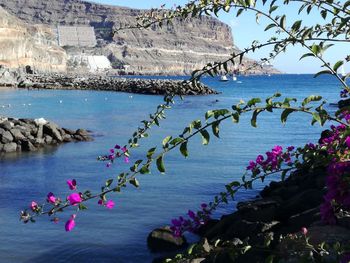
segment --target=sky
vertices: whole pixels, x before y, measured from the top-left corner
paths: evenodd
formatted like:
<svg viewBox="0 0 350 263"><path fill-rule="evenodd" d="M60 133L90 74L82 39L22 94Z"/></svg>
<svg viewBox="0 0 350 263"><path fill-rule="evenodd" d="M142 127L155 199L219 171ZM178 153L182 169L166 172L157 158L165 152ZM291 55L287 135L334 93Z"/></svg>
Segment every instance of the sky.
<svg viewBox="0 0 350 263"><path fill-rule="evenodd" d="M266 32L264 30L267 24L267 20L261 19L258 25L256 22L255 15L251 13L244 13L237 18L236 18L234 13L226 13L222 12L217 18L231 26L235 45L242 49L249 47L254 40L258 39L261 43L271 37L273 30ZM300 56L308 51L304 48L298 47L290 47L285 54L282 54L273 61L272 64L284 73L315 73L321 70L319 61L314 58L306 58L300 61ZM112 5L143 9L148 9L154 7L159 7L165 3L167 8L171 8L174 4L179 5L187 4L188 0L116 0L94 0L93 2ZM312 24L316 21L323 21L317 12L313 12L308 16L305 14L298 15L297 11L299 5L293 5L282 8L280 11L287 15L287 25L289 20L290 25L297 20L303 20L303 24ZM325 58L330 62L334 64L337 60L344 59L344 53L349 52L349 45L342 44L333 47L325 54ZM266 50L260 52L249 54L248 57L258 59L267 55L270 51ZM350 70L350 66L346 64L345 69L346 71Z"/></svg>

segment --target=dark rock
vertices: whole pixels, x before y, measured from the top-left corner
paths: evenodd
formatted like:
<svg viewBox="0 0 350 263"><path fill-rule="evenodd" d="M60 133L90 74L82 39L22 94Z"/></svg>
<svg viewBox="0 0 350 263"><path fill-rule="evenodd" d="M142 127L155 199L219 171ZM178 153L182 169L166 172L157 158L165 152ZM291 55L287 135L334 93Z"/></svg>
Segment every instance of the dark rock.
<svg viewBox="0 0 350 263"><path fill-rule="evenodd" d="M334 243L338 242L341 244L345 244L349 243L350 239L350 230L346 228L334 225L326 225L322 226L313 226L308 229L308 235L310 243L314 245L318 245L322 243L323 242L325 242L329 244L336 244Z"/></svg>
<svg viewBox="0 0 350 263"><path fill-rule="evenodd" d="M219 221L220 220L214 219L209 219L207 223L201 226L196 230L196 234L198 234L200 236L206 237L206 233L216 225Z"/></svg>
<svg viewBox="0 0 350 263"><path fill-rule="evenodd" d="M169 227L164 227L153 230L150 234L147 239L147 243L149 248L153 251L155 252L166 251L170 251L177 250L186 246L187 246L187 242L185 238L186 237L174 237L172 232Z"/></svg>
<svg viewBox="0 0 350 263"><path fill-rule="evenodd" d="M13 138L12 134L8 131L6 131L2 134L1 139L1 141L5 144L12 142L14 138Z"/></svg>
<svg viewBox="0 0 350 263"><path fill-rule="evenodd" d="M288 220L285 227L280 231L279 232L284 234L289 233L294 233L299 231L303 227L309 227L313 222L321 220L320 215L320 209L318 205L317 207L310 209L298 214L291 216Z"/></svg>
<svg viewBox="0 0 350 263"><path fill-rule="evenodd" d="M66 134L73 135L77 132L75 131L70 129L64 128L62 128Z"/></svg>
<svg viewBox="0 0 350 263"><path fill-rule="evenodd" d="M280 205L280 201L277 201L276 197L275 199L269 198L265 198L267 199L260 199L251 201L243 202L239 202L237 205L238 212L237 212L240 216L241 218L250 221L269 222L273 220L274 220L276 211Z"/></svg>
<svg viewBox="0 0 350 263"><path fill-rule="evenodd" d="M76 129L75 135L79 135L83 137L88 137L89 135L89 134L86 130L82 129L78 129L77 131Z"/></svg>
<svg viewBox="0 0 350 263"><path fill-rule="evenodd" d="M2 151L6 153L16 152L17 150L17 144L15 143L8 143L4 144Z"/></svg>
<svg viewBox="0 0 350 263"><path fill-rule="evenodd" d="M27 141L22 141L21 147L22 151L36 151L37 149L30 141L26 140Z"/></svg>
<svg viewBox="0 0 350 263"><path fill-rule="evenodd" d="M337 222L339 226L346 228L350 230L350 217L349 215L347 216L343 216L337 219Z"/></svg>
<svg viewBox="0 0 350 263"><path fill-rule="evenodd" d="M72 136L68 134L65 134L63 137L63 142L72 142L73 140Z"/></svg>
<svg viewBox="0 0 350 263"><path fill-rule="evenodd" d="M297 195L292 197L283 203L282 203L280 208L277 212L276 216L277 220L285 220L292 216L305 211L309 209L311 209L317 206L322 202L323 198L323 192L320 190L315 189L311 189L303 192Z"/></svg>

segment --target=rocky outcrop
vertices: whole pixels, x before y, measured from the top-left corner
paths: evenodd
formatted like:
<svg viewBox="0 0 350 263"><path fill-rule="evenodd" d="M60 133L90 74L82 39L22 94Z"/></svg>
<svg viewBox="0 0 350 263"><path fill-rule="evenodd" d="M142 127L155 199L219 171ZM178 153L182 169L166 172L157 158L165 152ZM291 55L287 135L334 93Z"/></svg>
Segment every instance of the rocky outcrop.
<svg viewBox="0 0 350 263"><path fill-rule="evenodd" d="M192 253L184 255L182 259L174 262L190 263L195 262L217 263L250 262L266 262L268 256L272 254L277 263L281 258L283 262L302 262L301 257L312 255L310 246L306 244L305 233L300 232L302 228L306 228L308 241L315 247L324 242L331 247L337 242L346 247L350 244L350 216L345 214L339 217L337 226L326 225L321 222L320 205L323 200L326 171L320 169L316 171L298 171L282 182L271 182L260 194L258 199L237 203L237 211L231 214L222 216L221 220L213 220L197 232L202 237L201 241L192 247ZM248 243L252 247L244 253L240 253ZM326 258L324 262L333 262L330 253L330 257ZM311 262L320 262L316 260Z"/></svg>
<svg viewBox="0 0 350 263"><path fill-rule="evenodd" d="M154 26L144 30L130 30L120 31L113 35L114 29L124 25L135 25L136 17L143 14L146 10L139 10L122 7L109 6L78 0L55 0L51 1L37 0L0 0L0 4L12 14L29 23L40 23L55 27L59 25L88 25L94 27L98 45L94 48L84 48L84 54L107 56L115 67L124 68L124 72L129 74L172 75L189 74L194 70L202 67L209 62L225 60L228 54L238 50L234 44L231 30L229 26L212 17L190 18L183 21L175 20L173 24L166 25L161 28ZM69 55L81 54L81 48L66 48ZM265 69L256 69L249 71L252 73L277 72L270 68ZM246 68L254 62L245 58L244 63Z"/></svg>
<svg viewBox="0 0 350 263"><path fill-rule="evenodd" d="M18 19L14 16L10 14L0 7L0 64L8 68L21 68L29 67L35 70L47 72L56 71L66 71L66 62L67 56L65 51L56 44L56 40L54 35L49 27L44 25L30 25Z"/></svg>
<svg viewBox="0 0 350 263"><path fill-rule="evenodd" d="M217 92L204 85L199 83L196 87L192 83L186 84L182 81L176 80L135 79L125 78L117 78L97 76L83 77L78 77L55 74L50 75L28 75L25 81L20 82L18 85L19 88L42 89L65 89L69 90L73 89L82 90L92 90L115 91L144 94L155 95L173 94L182 95L200 95L217 94Z"/></svg>
<svg viewBox="0 0 350 263"><path fill-rule="evenodd" d="M90 141L93 139L87 131L80 129L74 131L60 127L56 124L52 122L48 122L43 119L24 119L4 118L0 118L0 153L25 152L31 152L47 145L56 145L62 143L77 141Z"/></svg>

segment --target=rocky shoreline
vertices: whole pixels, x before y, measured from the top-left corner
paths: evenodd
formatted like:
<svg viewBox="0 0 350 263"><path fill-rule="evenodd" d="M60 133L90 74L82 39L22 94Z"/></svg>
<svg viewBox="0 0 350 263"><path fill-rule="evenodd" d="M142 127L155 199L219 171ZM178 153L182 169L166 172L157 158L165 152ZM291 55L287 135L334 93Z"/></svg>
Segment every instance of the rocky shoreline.
<svg viewBox="0 0 350 263"><path fill-rule="evenodd" d="M73 130L62 128L53 122L49 122L42 118L38 119L24 119L4 118L0 118L0 154L19 152L32 152L49 145L57 145L62 143L84 141L91 141L92 138L89 132L83 129Z"/></svg>
<svg viewBox="0 0 350 263"><path fill-rule="evenodd" d="M282 182L270 182L255 200L241 202L237 203L237 211L231 214L222 216L221 220L212 220L197 233L202 238L193 248L191 254L185 253L182 257L170 262L196 263L203 262L229 263L234 262L266 262L267 257L272 254L276 255L275 259L282 259L286 262L301 262L294 252L297 251L301 254L312 253L311 248L306 246L305 238L301 232L301 228L307 228L307 236L310 244L316 246L324 241L331 246L338 242L345 246L350 245L350 217L345 215L337 220L337 225L326 225L322 223L320 215L320 205L323 201L323 196L325 192L325 185L326 171L321 169L316 171L298 171ZM166 228L155 229L149 236L148 244L152 250L163 251L175 250L180 251L187 243L184 237L174 237L169 235ZM253 247L243 254L233 254L234 249L249 243ZM331 254L325 257L326 262L335 262L335 255ZM154 260L154 262L164 262L164 258ZM266 249L266 241L270 241L270 247ZM291 237L286 239L281 238L282 235Z"/></svg>
<svg viewBox="0 0 350 263"><path fill-rule="evenodd" d="M160 79L141 79L100 76L92 76L80 77L65 75L54 74L48 75L31 75L27 75L25 79L18 83L17 88L40 89L54 89L77 90L90 90L113 91L144 94L153 95L163 95L167 94L186 95L202 95L217 94L217 92L202 84L195 86L191 84L184 84L183 81L178 80Z"/></svg>

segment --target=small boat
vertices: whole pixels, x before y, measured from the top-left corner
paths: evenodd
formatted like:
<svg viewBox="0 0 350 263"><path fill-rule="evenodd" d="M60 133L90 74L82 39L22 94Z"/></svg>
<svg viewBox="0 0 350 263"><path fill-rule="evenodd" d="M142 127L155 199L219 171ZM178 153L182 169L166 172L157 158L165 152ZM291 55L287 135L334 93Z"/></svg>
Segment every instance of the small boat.
<svg viewBox="0 0 350 263"><path fill-rule="evenodd" d="M229 81L228 80L227 76L226 75L222 75L224 76L221 76L220 81L225 82Z"/></svg>

